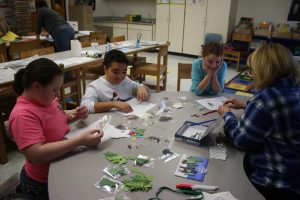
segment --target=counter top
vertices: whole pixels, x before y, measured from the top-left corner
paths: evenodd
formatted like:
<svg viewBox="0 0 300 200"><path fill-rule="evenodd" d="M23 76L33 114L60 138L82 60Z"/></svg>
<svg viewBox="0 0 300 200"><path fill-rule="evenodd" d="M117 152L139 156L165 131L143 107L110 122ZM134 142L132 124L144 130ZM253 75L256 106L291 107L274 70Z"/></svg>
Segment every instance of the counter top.
<svg viewBox="0 0 300 200"><path fill-rule="evenodd" d="M94 24L97 25L97 23L120 23L129 24L146 25L154 25L155 23L155 19L150 19L142 18L142 20L140 21L129 21L124 17L113 17L107 16L109 17L94 17Z"/></svg>

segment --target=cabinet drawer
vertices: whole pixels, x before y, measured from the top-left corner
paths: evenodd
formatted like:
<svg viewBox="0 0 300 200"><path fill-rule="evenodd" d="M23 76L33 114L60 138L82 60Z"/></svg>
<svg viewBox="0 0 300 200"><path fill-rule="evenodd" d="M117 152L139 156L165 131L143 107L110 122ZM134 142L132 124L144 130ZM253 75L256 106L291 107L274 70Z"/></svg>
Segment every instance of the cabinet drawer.
<svg viewBox="0 0 300 200"><path fill-rule="evenodd" d="M126 24L122 23L113 23L113 27L116 28L122 28L127 29L127 24L125 23Z"/></svg>
<svg viewBox="0 0 300 200"><path fill-rule="evenodd" d="M152 25L144 25L132 24L128 24L128 29L142 30L151 31L152 31Z"/></svg>

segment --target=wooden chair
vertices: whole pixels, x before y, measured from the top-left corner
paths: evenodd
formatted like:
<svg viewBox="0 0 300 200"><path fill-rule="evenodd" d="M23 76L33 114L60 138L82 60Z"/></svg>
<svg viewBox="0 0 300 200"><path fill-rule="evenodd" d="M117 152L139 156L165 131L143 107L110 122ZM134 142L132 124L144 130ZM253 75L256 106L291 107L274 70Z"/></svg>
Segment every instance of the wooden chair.
<svg viewBox="0 0 300 200"><path fill-rule="evenodd" d="M121 42L126 40L125 36L123 35L119 35L121 36L110 37L109 40L110 43Z"/></svg>
<svg viewBox="0 0 300 200"><path fill-rule="evenodd" d="M90 36L88 35L84 35L82 36L78 36L78 38L77 38L80 42L89 41L90 41Z"/></svg>
<svg viewBox="0 0 300 200"><path fill-rule="evenodd" d="M91 42L89 41L84 41L80 42L81 44L82 49L83 48L92 46L91 45Z"/></svg>
<svg viewBox="0 0 300 200"><path fill-rule="evenodd" d="M54 49L52 45L51 47L44 48L31 50L25 51L20 52L20 58L22 59L34 56L35 55L41 56L43 55L52 54L54 53Z"/></svg>
<svg viewBox="0 0 300 200"><path fill-rule="evenodd" d="M134 56L127 56L129 63L129 65L134 67L138 65L145 64L146 62L146 57L140 57L136 55L138 54L134 54ZM110 43L119 42L125 41L125 36L123 35L119 36L112 37L109 39Z"/></svg>
<svg viewBox="0 0 300 200"><path fill-rule="evenodd" d="M15 60L19 58L20 58L20 52L29 50L38 49L39 45L39 41L35 39L34 40L18 41L14 41L10 42L9 52L11 61L12 60ZM17 53L17 57L15 56Z"/></svg>
<svg viewBox="0 0 300 200"><path fill-rule="evenodd" d="M12 87L7 87L3 88L0 88L0 111L1 109L0 116L0 164L3 164L7 162L8 161L6 151L6 145L8 141L7 139L6 141L7 136L5 124L5 121L7 121L12 110L16 102L17 96L15 92L13 91Z"/></svg>
<svg viewBox="0 0 300 200"><path fill-rule="evenodd" d="M102 38L106 38L106 35L104 31L97 31L93 32L90 32L89 38L90 36L89 40L91 41L95 41L98 40Z"/></svg>
<svg viewBox="0 0 300 200"><path fill-rule="evenodd" d="M65 109L67 108L67 104L66 99L70 97L72 97L72 101L77 105L74 106L79 106L82 95L81 97L81 92L80 73L80 69L77 69L66 73L70 76L66 77L65 76L64 82L61 88L60 89L60 100L63 108ZM59 64L59 65L65 72L64 68L64 66L63 64ZM65 91L68 90L68 93Z"/></svg>
<svg viewBox="0 0 300 200"><path fill-rule="evenodd" d="M2 43L1 45L0 43L0 62L7 62L7 58L6 47L6 43Z"/></svg>
<svg viewBox="0 0 300 200"><path fill-rule="evenodd" d="M85 94L86 85L86 81L89 80L95 80L100 77L100 76L105 74L104 71L104 66L102 62L101 61L97 61L93 63L89 63L88 67L86 66L81 68L81 79L83 91Z"/></svg>
<svg viewBox="0 0 300 200"><path fill-rule="evenodd" d="M181 79L191 79L191 74L192 64L190 63L178 63L178 70L177 87L177 91L180 91L180 83Z"/></svg>
<svg viewBox="0 0 300 200"><path fill-rule="evenodd" d="M247 60L247 58L250 53L250 46L252 38L252 35L250 34L245 34L234 32L232 36L232 45L234 49L235 50L224 50L224 60L227 61L228 61L230 67L232 61L236 62L236 70L239 71L239 67L241 59Z"/></svg>
<svg viewBox="0 0 300 200"><path fill-rule="evenodd" d="M104 37L97 40L97 41L99 45L102 45L107 43L107 39L108 38Z"/></svg>
<svg viewBox="0 0 300 200"><path fill-rule="evenodd" d="M157 57L157 63L147 63L133 67L131 72L131 76L133 80L137 78L139 78L139 79L141 83L143 79L144 81L146 75L155 76L156 78L156 85L154 86L148 86L151 88L156 88L157 93L158 91L159 93L161 89L165 90L166 89L167 75L168 53L168 48L170 44L168 41L167 43L160 47ZM160 84L162 80L163 81L163 85L161 88Z"/></svg>

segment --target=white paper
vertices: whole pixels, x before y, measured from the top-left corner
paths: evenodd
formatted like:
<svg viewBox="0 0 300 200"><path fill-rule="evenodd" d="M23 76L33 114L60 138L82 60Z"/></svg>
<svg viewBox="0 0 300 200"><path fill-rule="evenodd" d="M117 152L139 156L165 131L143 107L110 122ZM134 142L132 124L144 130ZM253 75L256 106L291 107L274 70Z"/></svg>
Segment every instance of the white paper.
<svg viewBox="0 0 300 200"><path fill-rule="evenodd" d="M114 127L113 125L109 124L103 130L104 134L101 140L101 144L102 143L110 139L111 138L119 138L130 137L129 132L131 131L129 130L121 130ZM88 130L94 129L98 129L98 120L94 122L83 128L79 129L76 128L65 135L66 139L67 137L68 139L81 134Z"/></svg>
<svg viewBox="0 0 300 200"><path fill-rule="evenodd" d="M233 196L229 191L225 191L227 192L222 192L211 194L204 192L203 191L204 199L207 200L239 200Z"/></svg>
<svg viewBox="0 0 300 200"><path fill-rule="evenodd" d="M227 100L227 98L225 97L217 97L215 98L200 99L195 101L207 109L212 110L217 110L219 106L224 104L225 100Z"/></svg>
<svg viewBox="0 0 300 200"><path fill-rule="evenodd" d="M9 81L14 80L14 74L17 72L13 70L14 69L8 68L6 69L0 69L0 83L4 82L8 82Z"/></svg>
<svg viewBox="0 0 300 200"><path fill-rule="evenodd" d="M130 104L133 110L132 112L126 113L118 111L116 111L125 116L131 115L135 115L139 117L141 117L149 110L156 106L157 105L152 103L146 102L140 102L140 104L136 98L134 98L126 102Z"/></svg>

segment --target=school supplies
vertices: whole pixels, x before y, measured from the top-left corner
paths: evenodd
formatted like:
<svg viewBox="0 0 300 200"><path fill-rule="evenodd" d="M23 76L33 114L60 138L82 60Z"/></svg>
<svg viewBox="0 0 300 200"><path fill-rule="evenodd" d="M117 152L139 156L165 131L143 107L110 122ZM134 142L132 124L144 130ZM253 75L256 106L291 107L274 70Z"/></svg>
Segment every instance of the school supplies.
<svg viewBox="0 0 300 200"><path fill-rule="evenodd" d="M217 112L217 110L213 110L206 112L201 115L204 115L210 114L216 112Z"/></svg>
<svg viewBox="0 0 300 200"><path fill-rule="evenodd" d="M218 127L221 122L222 119L220 117L218 120L214 119L206 121L196 123L194 122L186 121L175 134L175 138L178 139L185 141L185 142L197 145L201 145L201 140L211 132L217 127Z"/></svg>
<svg viewBox="0 0 300 200"><path fill-rule="evenodd" d="M207 171L208 159L203 157L195 156L189 156L185 154L183 154L179 163L177 167L175 172L175 176L183 177L189 179L195 180L203 182L206 171Z"/></svg>
<svg viewBox="0 0 300 200"><path fill-rule="evenodd" d="M181 189L199 190L212 191L214 191L218 189L218 186L202 185L191 184L185 183L179 183L181 184L176 184L176 188Z"/></svg>
<svg viewBox="0 0 300 200"><path fill-rule="evenodd" d="M196 100L196 102L203 106L204 107L209 110L217 110L219 106L224 104L224 102L228 99L225 97L216 97L214 98L209 98Z"/></svg>

